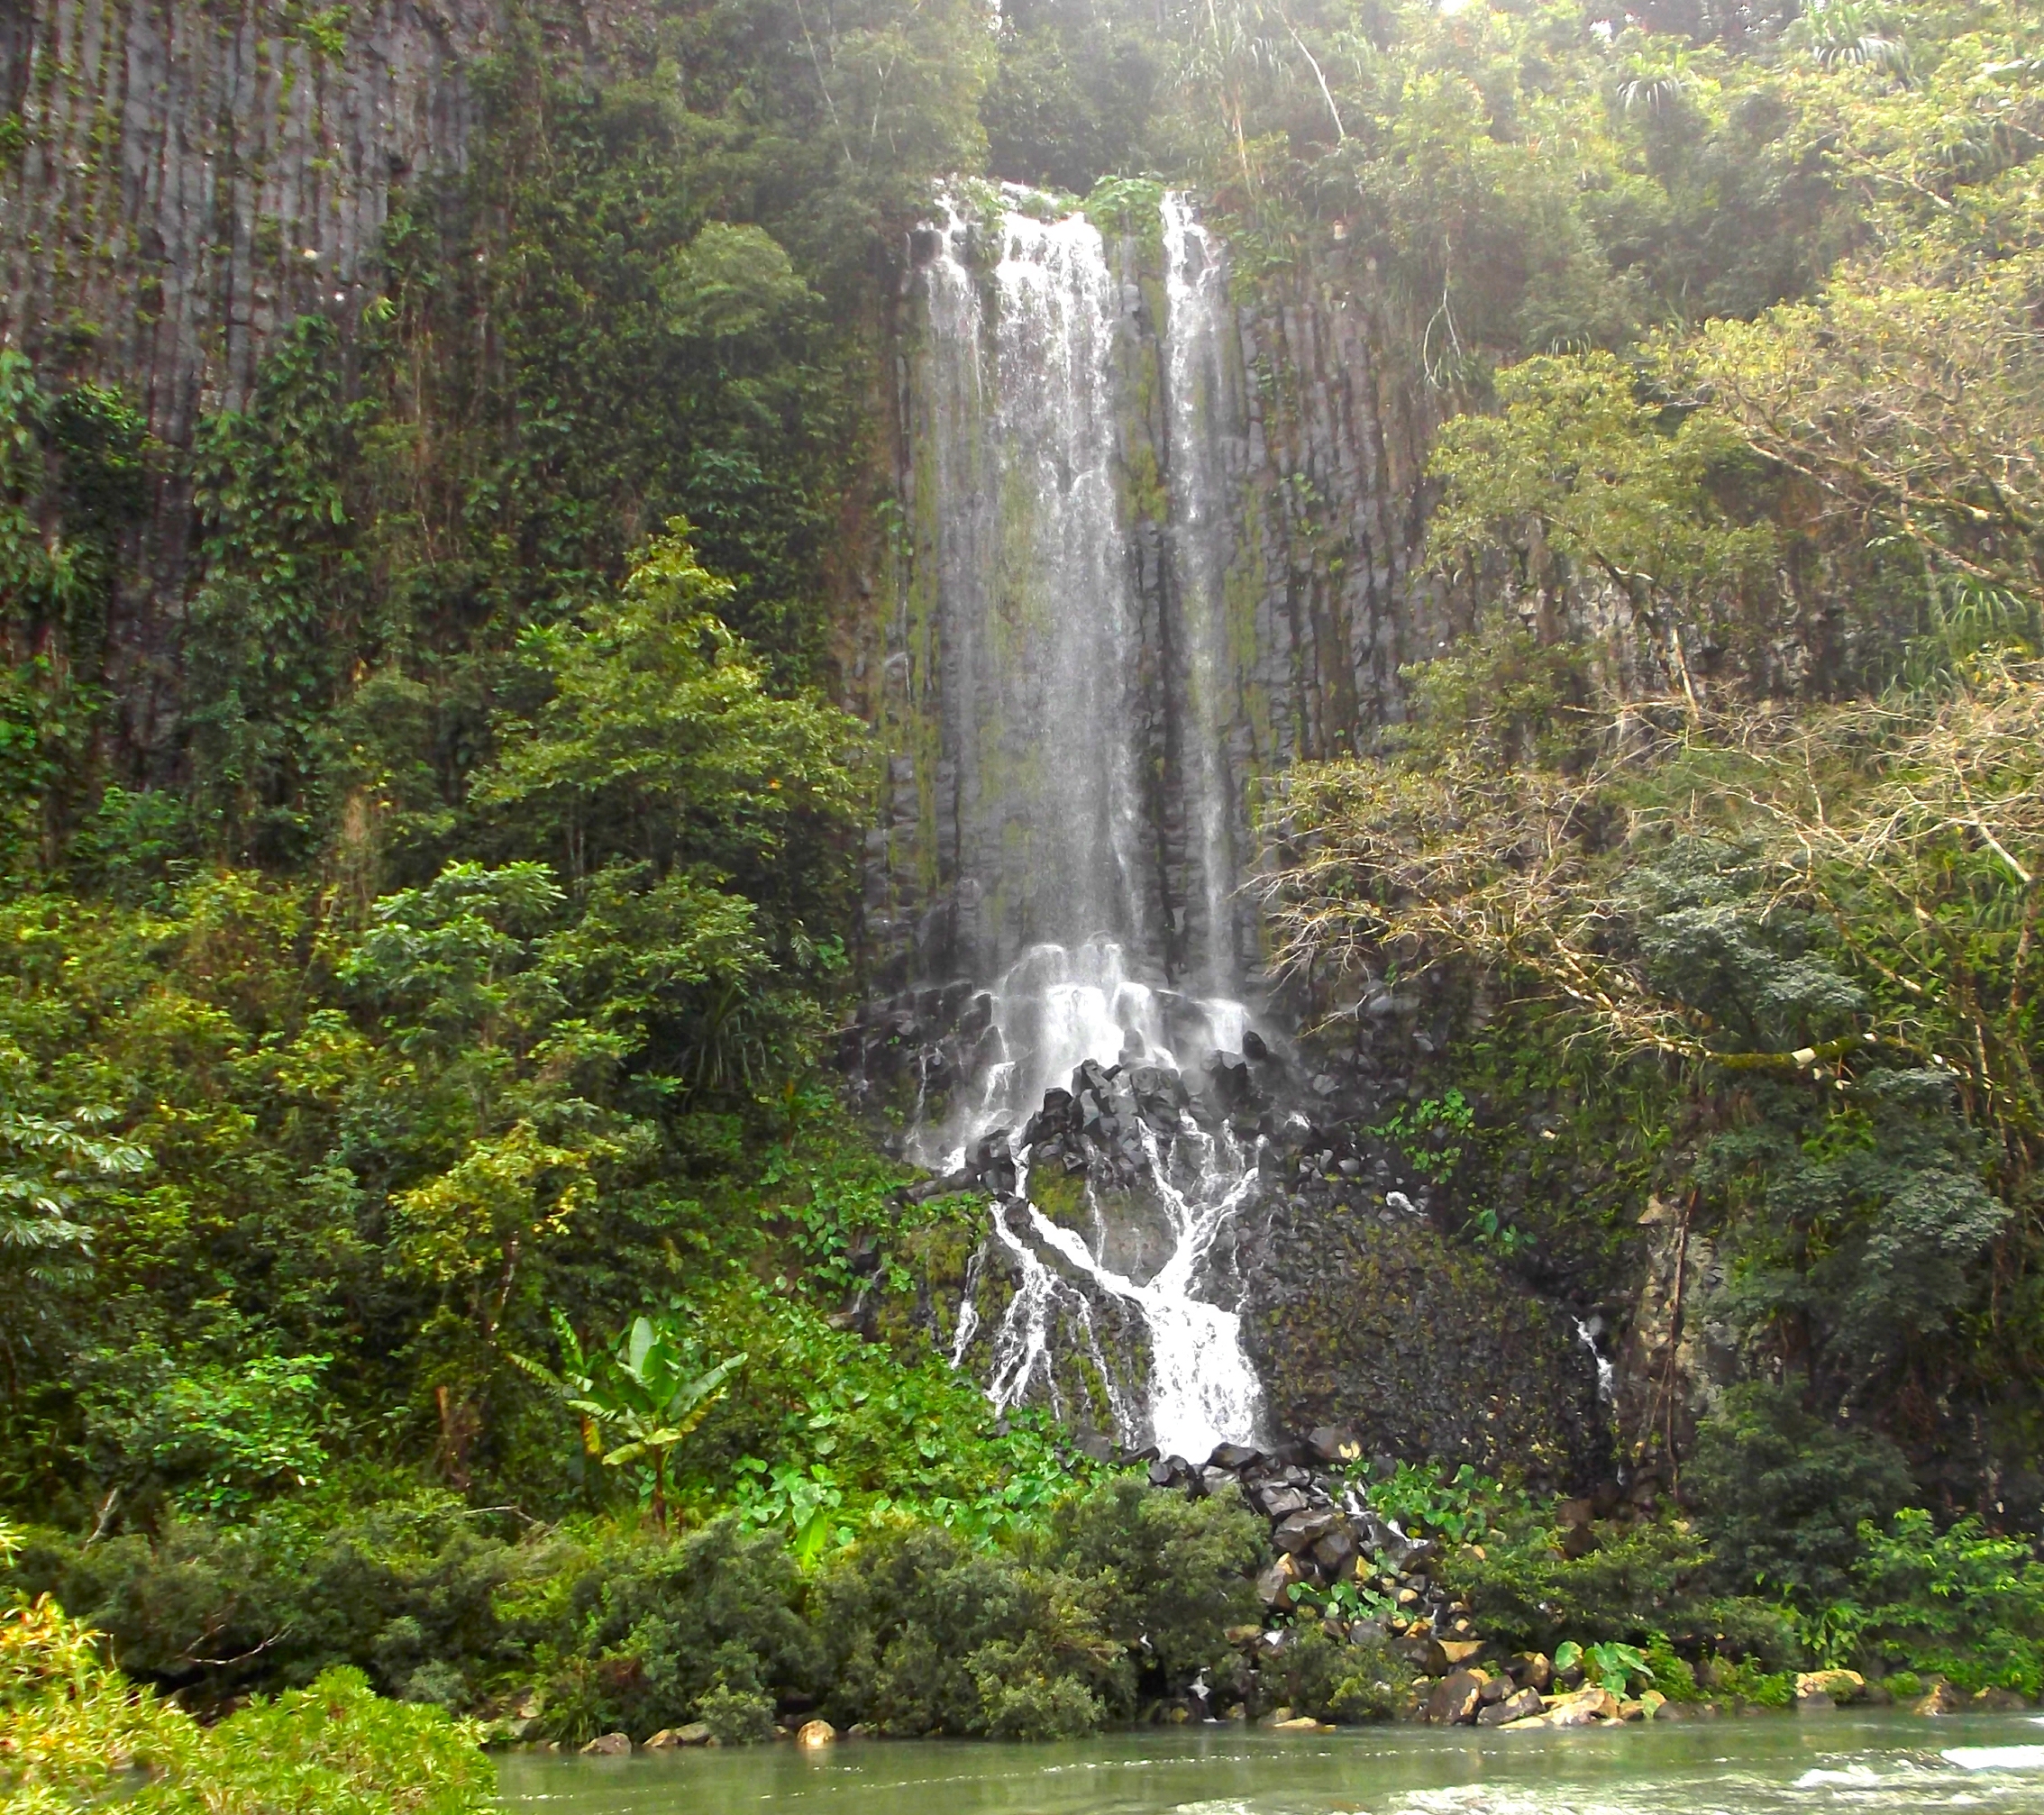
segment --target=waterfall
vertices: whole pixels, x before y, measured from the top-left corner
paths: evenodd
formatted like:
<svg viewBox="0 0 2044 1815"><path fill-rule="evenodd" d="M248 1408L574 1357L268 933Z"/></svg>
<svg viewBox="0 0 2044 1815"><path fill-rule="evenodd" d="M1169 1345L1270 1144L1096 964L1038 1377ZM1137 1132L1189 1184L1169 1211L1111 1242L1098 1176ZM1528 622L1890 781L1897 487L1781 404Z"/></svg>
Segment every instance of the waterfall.
<svg viewBox="0 0 2044 1815"><path fill-rule="evenodd" d="M1240 973L1233 902L1240 871L1231 836L1235 789L1226 742L1232 702L1227 699L1225 578L1231 552L1234 504L1221 456L1222 430L1230 421L1232 401L1226 340L1231 323L1221 254L1184 195L1168 191L1163 201L1163 249L1168 311L1164 344L1168 361L1169 466L1173 517L1172 547L1187 655L1187 816L1194 832L1208 979L1217 990L1233 987Z"/></svg>
<svg viewBox="0 0 2044 1815"><path fill-rule="evenodd" d="M1100 234L1082 215L1048 223L1009 210L995 223L976 223L954 207L925 266L927 377L916 426L916 503L927 520L940 617L939 689L945 702L942 770L957 877L955 951L968 974L991 977L1031 944L1100 934L1145 946L1153 919L1145 892L1133 655L1137 647L1129 545L1118 503L1112 358L1119 295ZM991 296L973 269L984 235L999 233Z"/></svg>
<svg viewBox="0 0 2044 1815"><path fill-rule="evenodd" d="M1236 1310L1214 1300L1214 1250L1255 1185L1255 1146L1210 1109L1206 1120L1151 1106L1118 1150L1163 1249L1134 1272L1109 1262L1125 1206L1085 1178L1090 1235L1054 1218L1032 1197L1030 1127L1047 1090L1081 1092L1080 1069L1198 1079L1212 1052L1239 1050L1248 1028L1235 925L1234 780L1223 743L1227 479L1209 442L1227 406L1225 278L1218 250L1181 196L1163 205L1167 316L1157 363L1166 392L1165 535L1178 597L1177 670L1161 660L1131 497L1129 380L1141 290L1117 273L1101 234L1081 214L1039 219L1040 205L1014 191L991 219L955 204L917 242L922 338L906 397L925 669L940 703L938 761L929 768L948 883L941 948L990 999L976 1072L914 1145L930 1165L954 1171L997 1133L1013 1139L1014 1188L1000 1196L968 1291L989 1264L1002 1266L1015 1288L990 1331L989 1395L1002 1409L1034 1397L1064 1407L1054 1332L1090 1352L1120 1436L1192 1457L1255 1435L1261 1400ZM1149 1345L1142 1405L1119 1398L1096 1336L1095 1308L1111 1301L1136 1312ZM960 1310L954 1363L983 1332L971 1303ZM1166 852L1170 825L1182 825L1182 854ZM1201 994L1182 988L1173 969L1199 978ZM1171 717L1183 758L1157 730Z"/></svg>

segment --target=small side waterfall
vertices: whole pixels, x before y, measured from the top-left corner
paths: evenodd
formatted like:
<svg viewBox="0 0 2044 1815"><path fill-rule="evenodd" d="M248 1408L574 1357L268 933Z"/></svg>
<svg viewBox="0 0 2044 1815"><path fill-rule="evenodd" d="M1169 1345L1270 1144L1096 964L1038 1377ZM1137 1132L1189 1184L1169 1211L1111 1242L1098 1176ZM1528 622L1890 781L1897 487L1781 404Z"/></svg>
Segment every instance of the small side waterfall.
<svg viewBox="0 0 2044 1815"><path fill-rule="evenodd" d="M1193 1457L1255 1435L1261 1399L1235 1309L1217 1301L1216 1246L1256 1183L1255 1146L1186 1086L1248 1034L1236 920L1235 778L1223 743L1227 479L1213 439L1231 408L1222 258L1183 196L1163 202L1165 318L1159 358L1164 441L1153 449L1132 386L1147 326L1136 275L1082 214L1046 220L1018 193L997 216L976 218L958 205L919 237L914 277L923 333L907 393L916 595L944 744L935 771L950 926L929 943L982 987L989 1017L972 1071L915 1144L928 1164L998 1181L995 1215L972 1283L997 1266L1013 1289L998 1314L961 1309L954 1360L987 1339L990 1395L1002 1408L1039 1397L1067 1411L1059 1363L1075 1345L1094 1363L1089 1416L1104 1409L1123 1437ZM1134 1313L1147 1340L1139 1393L1122 1391L1100 1345L1098 1313ZM1145 451L1164 482L1136 497ZM1045 1154L1057 1158L1056 1190L1033 1175ZM1156 581L1158 546L1167 549L1171 587Z"/></svg>

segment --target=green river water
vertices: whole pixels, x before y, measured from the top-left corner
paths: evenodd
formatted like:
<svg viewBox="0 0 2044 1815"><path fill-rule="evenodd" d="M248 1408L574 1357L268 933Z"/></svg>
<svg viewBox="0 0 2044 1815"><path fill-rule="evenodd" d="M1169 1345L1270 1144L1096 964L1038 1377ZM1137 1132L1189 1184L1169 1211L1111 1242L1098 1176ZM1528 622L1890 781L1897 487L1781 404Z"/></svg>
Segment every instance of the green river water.
<svg viewBox="0 0 2044 1815"><path fill-rule="evenodd" d="M1072 1743L1024 1746L958 1742L856 1742L804 1754L789 1746L603 1759L515 1755L503 1760L500 1782L512 1815L726 1815L783 1808L807 1815L1771 1815L1771 1811L2044 1810L2044 1717L1966 1716L1933 1719L1902 1713L1838 1714L1823 1717L1784 1715L1607 1729L1523 1732L1360 1728L1311 1737L1225 1728L1144 1730Z"/></svg>

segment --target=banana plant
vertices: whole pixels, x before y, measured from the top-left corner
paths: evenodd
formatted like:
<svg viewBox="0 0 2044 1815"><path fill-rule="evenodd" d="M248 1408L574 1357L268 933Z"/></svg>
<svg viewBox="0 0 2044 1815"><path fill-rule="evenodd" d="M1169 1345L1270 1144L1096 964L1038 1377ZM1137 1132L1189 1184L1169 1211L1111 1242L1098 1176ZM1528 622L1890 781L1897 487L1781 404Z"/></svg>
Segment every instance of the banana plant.
<svg viewBox="0 0 2044 1815"><path fill-rule="evenodd" d="M698 1426L748 1356L742 1353L698 1373L690 1344L673 1318L637 1318L610 1352L588 1355L565 1317L556 1309L552 1318L564 1361L560 1373L525 1357L511 1357L521 1369L550 1387L581 1420L585 1449L607 1467L619 1468L634 1462L649 1463L652 1474L652 1509L656 1525L665 1528L672 1451Z"/></svg>

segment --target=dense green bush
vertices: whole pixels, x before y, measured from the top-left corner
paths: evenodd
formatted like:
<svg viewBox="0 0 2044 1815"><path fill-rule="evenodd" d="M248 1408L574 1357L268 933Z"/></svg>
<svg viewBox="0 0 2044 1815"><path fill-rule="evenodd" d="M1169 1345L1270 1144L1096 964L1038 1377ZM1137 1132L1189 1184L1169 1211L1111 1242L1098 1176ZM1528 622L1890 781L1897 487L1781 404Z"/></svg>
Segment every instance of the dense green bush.
<svg viewBox="0 0 2044 1815"><path fill-rule="evenodd" d="M1414 1673L1382 1640L1359 1644L1331 1637L1321 1624L1312 1623L1300 1627L1280 1655L1279 1669L1284 1702L1297 1713L1345 1724L1391 1719L1409 1711L1415 1699Z"/></svg>
<svg viewBox="0 0 2044 1815"><path fill-rule="evenodd" d="M17 1598L0 1616L0 1795L14 1815L54 1815L108 1799L149 1815L462 1815L494 1806L495 1773L469 1730L436 1710L405 1706L377 1698L359 1672L325 1671L309 1687L251 1703L209 1729L107 1664L92 1630L48 1598ZM0 1559L14 1548L14 1533L0 1525ZM126 1774L138 1765L149 1774L139 1785Z"/></svg>
<svg viewBox="0 0 2044 1815"><path fill-rule="evenodd" d="M1847 1597L1862 1522L1882 1523L1910 1497L1912 1487L1906 1464L1893 1445L1875 1432L1842 1430L1804 1410L1793 1389L1754 1381L1730 1389L1720 1411L1702 1421L1686 1488L1714 1550L1713 1569L1722 1584L1735 1592L1760 1589L1814 1602Z"/></svg>
<svg viewBox="0 0 2044 1815"><path fill-rule="evenodd" d="M773 1535L747 1536L728 1518L671 1540L655 1537L608 1544L576 1559L557 1637L558 1665L547 1677L547 1727L562 1738L577 1740L621 1728L639 1736L701 1717L732 1738L758 1737L770 1725L778 1695L818 1692L824 1680L824 1650L815 1629L805 1621L806 1586L785 1544Z"/></svg>

